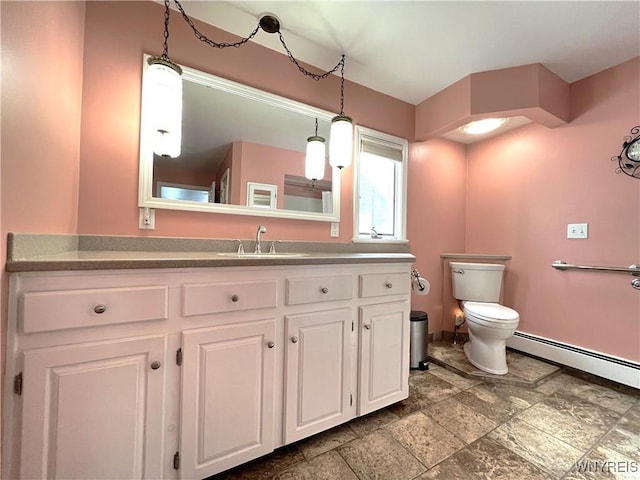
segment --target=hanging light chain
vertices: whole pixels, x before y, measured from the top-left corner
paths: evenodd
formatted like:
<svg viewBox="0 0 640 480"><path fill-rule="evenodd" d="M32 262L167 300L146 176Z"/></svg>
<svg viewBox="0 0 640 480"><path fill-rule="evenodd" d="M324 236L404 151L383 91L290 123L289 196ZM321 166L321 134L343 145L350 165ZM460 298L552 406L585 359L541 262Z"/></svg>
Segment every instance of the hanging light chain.
<svg viewBox="0 0 640 480"><path fill-rule="evenodd" d="M213 41L199 31L192 20L186 13L179 0L174 1L183 18L192 29L196 38L214 48L240 47L254 38L261 28L269 33L278 33L279 39L291 62L295 64L300 72L316 81L324 79L336 72L340 67L340 116L344 116L344 82L345 54L342 54L340 60L332 69L320 74L313 73L303 67L295 57L286 44L283 34L279 29L280 25L277 19L271 16L264 16L254 30L245 38L233 43L218 43ZM170 0L164 0L165 8L164 37L163 51L162 58L168 61L168 49ZM317 135L317 120L316 122L316 137ZM264 24L263 25L263 20L267 20Z"/></svg>
<svg viewBox="0 0 640 480"><path fill-rule="evenodd" d="M341 64L341 76L340 97L340 116L344 116L344 75L345 59L345 55L343 54L340 62Z"/></svg>
<svg viewBox="0 0 640 480"><path fill-rule="evenodd" d="M305 69L298 61L294 56L286 44L282 32L278 31L279 38L281 43L287 54L291 62L295 64L298 68L300 72L316 81L327 78L327 77L335 72L338 68L342 66L342 71L344 71L344 65L345 55L343 54L340 61L330 70L325 72L321 74L315 74Z"/></svg>
<svg viewBox="0 0 640 480"><path fill-rule="evenodd" d="M164 0L165 7L164 20L164 35L163 50L162 57L164 60L168 60L168 46L169 30L170 0Z"/></svg>
<svg viewBox="0 0 640 480"><path fill-rule="evenodd" d="M181 13L184 19L192 29L196 38L214 48L240 47L241 46L253 38L257 33L260 28L259 24L248 36L249 37L243 38L238 42L230 43L218 43L213 41L199 31L192 20L186 13L178 0L174 0L175 3L178 9ZM165 0L166 4L169 0Z"/></svg>

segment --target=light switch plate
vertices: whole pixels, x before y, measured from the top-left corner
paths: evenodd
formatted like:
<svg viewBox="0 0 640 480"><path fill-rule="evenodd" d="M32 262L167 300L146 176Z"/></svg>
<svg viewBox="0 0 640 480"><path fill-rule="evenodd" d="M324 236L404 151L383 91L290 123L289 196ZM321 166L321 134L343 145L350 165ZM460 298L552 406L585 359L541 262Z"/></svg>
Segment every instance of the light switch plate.
<svg viewBox="0 0 640 480"><path fill-rule="evenodd" d="M577 223L575 224L568 224L567 233L567 238L572 239L588 239L588 223Z"/></svg>
<svg viewBox="0 0 640 480"><path fill-rule="evenodd" d="M330 236L333 237L339 237L339 223L337 222L332 222L331 225Z"/></svg>

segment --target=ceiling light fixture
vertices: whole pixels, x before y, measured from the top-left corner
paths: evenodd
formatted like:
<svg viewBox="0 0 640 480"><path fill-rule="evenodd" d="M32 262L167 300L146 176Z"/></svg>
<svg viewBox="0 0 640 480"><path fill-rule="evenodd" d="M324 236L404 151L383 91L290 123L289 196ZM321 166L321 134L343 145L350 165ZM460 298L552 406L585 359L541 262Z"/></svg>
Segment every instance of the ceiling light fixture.
<svg viewBox="0 0 640 480"><path fill-rule="evenodd" d="M640 179L640 126L636 126L630 130L631 135L624 137L622 149L619 155L612 157L612 161L618 161L618 168L616 169L616 173L622 173L633 178Z"/></svg>
<svg viewBox="0 0 640 480"><path fill-rule="evenodd" d="M318 120L316 117L315 124L315 136L308 137L307 141L305 163L305 177L313 182L323 178L325 170L325 158L326 154L325 145L325 139L318 135Z"/></svg>
<svg viewBox="0 0 640 480"><path fill-rule="evenodd" d="M239 47L253 39L260 29L270 34L277 33L282 44L291 62L295 64L300 72L316 81L324 79L336 72L340 67L340 114L332 119L330 138L330 164L335 167L341 169L351 164L353 144L353 130L352 119L344 114L344 77L345 57L344 53L336 65L332 69L320 74L313 73L304 68L294 56L288 47L280 30L280 21L274 15L265 14L260 18L257 26L247 37L233 43L218 43L213 41L199 31L178 0L174 0L175 5L185 21L191 28L196 38L214 48ZM164 48L162 57L152 57L163 60L162 65L170 64L177 67L176 71L181 72L178 66L168 59L168 38L169 8L170 0L164 0L165 10ZM172 142L178 137L172 135L177 126L173 125L169 131ZM176 106L171 106L169 102L164 102L167 112ZM180 89L180 111L181 109L181 87ZM163 138L160 134L158 138Z"/></svg>
<svg viewBox="0 0 640 480"><path fill-rule="evenodd" d="M474 135L479 135L487 133L495 130L504 125L508 120L507 118L488 118L484 119L470 122L463 126L459 128L462 132L467 134Z"/></svg>

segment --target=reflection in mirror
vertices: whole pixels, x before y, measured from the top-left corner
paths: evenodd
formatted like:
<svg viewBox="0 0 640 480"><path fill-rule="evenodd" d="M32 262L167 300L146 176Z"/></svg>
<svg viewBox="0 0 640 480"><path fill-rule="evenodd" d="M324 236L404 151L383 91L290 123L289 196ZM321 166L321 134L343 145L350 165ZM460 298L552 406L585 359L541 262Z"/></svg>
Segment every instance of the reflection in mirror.
<svg viewBox="0 0 640 480"><path fill-rule="evenodd" d="M162 157L153 153L152 136L149 131L149 103L144 80L147 64L145 55L143 61L143 89L142 98L139 206L145 207L332 221L339 221L340 171L330 167L326 158L325 178L309 181L305 176L305 155L307 138L314 135L316 117L318 121L318 135L328 140L332 113L183 66L183 111L182 154L176 158Z"/></svg>

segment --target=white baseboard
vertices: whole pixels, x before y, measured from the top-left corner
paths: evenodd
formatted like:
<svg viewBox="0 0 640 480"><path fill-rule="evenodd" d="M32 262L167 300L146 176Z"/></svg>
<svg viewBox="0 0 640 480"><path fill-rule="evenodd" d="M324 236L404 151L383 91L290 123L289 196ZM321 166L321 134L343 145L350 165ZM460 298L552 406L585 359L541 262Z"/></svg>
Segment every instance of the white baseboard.
<svg viewBox="0 0 640 480"><path fill-rule="evenodd" d="M523 332L516 331L514 335L507 340L508 347L563 365L571 367L629 386L640 389L640 363L605 354Z"/></svg>

